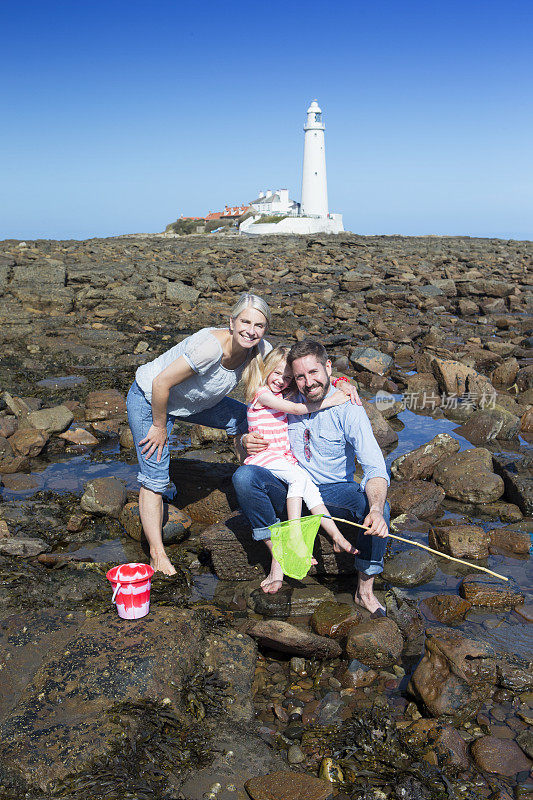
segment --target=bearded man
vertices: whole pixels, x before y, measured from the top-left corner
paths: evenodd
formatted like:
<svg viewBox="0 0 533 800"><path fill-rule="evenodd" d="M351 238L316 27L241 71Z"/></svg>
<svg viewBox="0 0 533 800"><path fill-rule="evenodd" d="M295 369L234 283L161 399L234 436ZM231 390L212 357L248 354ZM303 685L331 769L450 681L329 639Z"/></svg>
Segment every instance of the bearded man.
<svg viewBox="0 0 533 800"><path fill-rule="evenodd" d="M385 610L373 592L374 577L383 571L383 558L387 542L390 511L386 498L389 480L383 456L372 430L367 414L361 405L347 403L301 416L288 415L288 427L291 449L301 467L307 471L317 486L331 516L344 518L364 525L368 530L358 534L355 544L359 552L354 558L358 579L354 600L376 616L384 616ZM287 486L264 467L249 465L240 467L234 475L233 481L240 505L250 522L255 540L263 540L271 551L269 526L279 522L285 511ZM331 381L331 362L321 342L308 339L293 345L286 360L292 368L295 382L300 396L295 400L319 402L334 391ZM267 445L260 436L251 432L242 437L243 447L250 453L257 453ZM274 593L281 587L283 572L274 558L266 590ZM360 485L354 480L356 458L364 471Z"/></svg>

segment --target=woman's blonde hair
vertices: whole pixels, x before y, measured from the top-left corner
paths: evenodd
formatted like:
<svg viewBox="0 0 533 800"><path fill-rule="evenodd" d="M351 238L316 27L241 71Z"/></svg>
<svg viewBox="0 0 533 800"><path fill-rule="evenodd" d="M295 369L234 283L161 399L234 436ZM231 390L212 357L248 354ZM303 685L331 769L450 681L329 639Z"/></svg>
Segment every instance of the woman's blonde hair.
<svg viewBox="0 0 533 800"><path fill-rule="evenodd" d="M290 348L286 346L279 346L270 351L261 364L255 372L248 376L244 373L245 393L246 403L250 403L260 386L265 384L270 373L274 371L281 362L286 361Z"/></svg>
<svg viewBox="0 0 533 800"><path fill-rule="evenodd" d="M242 312L251 307L262 313L266 320L265 334L270 325L271 317L270 308L262 298L254 294L244 292L238 298L231 311L230 316L231 320L235 320ZM243 380L246 387L250 383L254 383L257 387L260 386L262 370L264 366L264 362L257 345L252 348L248 363L243 372Z"/></svg>

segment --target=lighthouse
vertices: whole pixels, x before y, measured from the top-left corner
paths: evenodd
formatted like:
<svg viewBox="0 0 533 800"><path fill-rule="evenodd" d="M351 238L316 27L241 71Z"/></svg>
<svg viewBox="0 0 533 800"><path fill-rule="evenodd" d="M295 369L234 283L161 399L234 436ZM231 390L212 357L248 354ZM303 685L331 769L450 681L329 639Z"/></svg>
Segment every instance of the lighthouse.
<svg viewBox="0 0 533 800"><path fill-rule="evenodd" d="M322 112L315 98L307 110L307 119L304 128L305 132L301 204L301 214L305 216L319 217L323 218L328 216L328 206L325 149L325 128L322 118Z"/></svg>
<svg viewBox="0 0 533 800"><path fill-rule="evenodd" d="M287 190L278 190L265 197L261 195L249 204L253 210L239 226L239 233L251 236L282 234L291 234L306 235L318 233L336 234L344 232L342 214L328 212L328 205L325 151L325 127L322 121L322 112L315 98L307 110L307 118L304 128L305 132L301 204L289 200Z"/></svg>

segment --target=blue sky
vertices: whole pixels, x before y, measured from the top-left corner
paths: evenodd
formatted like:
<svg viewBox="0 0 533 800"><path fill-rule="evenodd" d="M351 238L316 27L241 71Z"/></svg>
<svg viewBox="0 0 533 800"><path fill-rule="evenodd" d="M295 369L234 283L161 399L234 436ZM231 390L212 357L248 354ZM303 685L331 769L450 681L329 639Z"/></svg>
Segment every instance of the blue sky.
<svg viewBox="0 0 533 800"><path fill-rule="evenodd" d="M457 234L533 240L532 54L533 5L525 0L421 2L378 0L326 4L322 2L241 4L171 2L22 0L0 6L3 121L0 126L0 238L83 238L142 231L159 231L181 214L198 215L253 199L261 189L289 188L291 197L300 200L305 110L315 96L324 111L330 211L344 213L345 228L361 234Z"/></svg>

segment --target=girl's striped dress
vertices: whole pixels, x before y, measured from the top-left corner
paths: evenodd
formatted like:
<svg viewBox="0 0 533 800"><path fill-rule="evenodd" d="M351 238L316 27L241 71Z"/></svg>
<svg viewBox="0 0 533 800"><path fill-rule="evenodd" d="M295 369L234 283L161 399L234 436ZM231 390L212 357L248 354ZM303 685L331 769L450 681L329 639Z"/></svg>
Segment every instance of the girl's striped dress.
<svg viewBox="0 0 533 800"><path fill-rule="evenodd" d="M297 460L291 452L288 434L287 416L284 412L258 406L261 393L265 392L265 387L261 387L256 393L247 411L248 430L258 432L268 443L267 448L259 453L247 457L243 463L247 465L252 464L259 466L268 467L272 463L281 459L287 461L290 465L298 464Z"/></svg>

